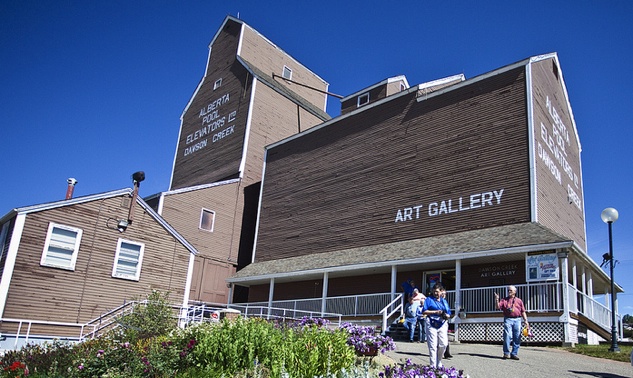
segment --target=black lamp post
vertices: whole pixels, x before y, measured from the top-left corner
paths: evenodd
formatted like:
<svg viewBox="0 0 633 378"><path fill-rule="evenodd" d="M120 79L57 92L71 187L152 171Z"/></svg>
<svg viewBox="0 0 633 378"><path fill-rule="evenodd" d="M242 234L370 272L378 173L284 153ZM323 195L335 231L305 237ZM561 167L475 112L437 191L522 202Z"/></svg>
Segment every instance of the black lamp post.
<svg viewBox="0 0 633 378"><path fill-rule="evenodd" d="M610 352L620 352L617 342L616 321L616 313L615 309L616 297L616 293L614 289L614 263L612 241L612 224L617 220L619 215L617 210L613 208L606 208L601 212L601 217L604 222L608 224L609 242L609 252L610 274L611 296L611 346L609 349Z"/></svg>

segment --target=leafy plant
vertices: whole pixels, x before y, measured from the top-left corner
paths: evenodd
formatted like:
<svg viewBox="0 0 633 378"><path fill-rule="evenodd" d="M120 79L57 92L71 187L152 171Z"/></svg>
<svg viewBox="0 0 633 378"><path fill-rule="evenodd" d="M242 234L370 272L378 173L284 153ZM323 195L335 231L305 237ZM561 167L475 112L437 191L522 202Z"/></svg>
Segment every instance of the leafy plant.
<svg viewBox="0 0 633 378"><path fill-rule="evenodd" d="M136 305L131 313L125 314L117 318L117 322L122 326L123 338L130 342L135 342L136 340L165 335L177 326L177 322L173 315L173 311L168 301L169 294L154 290L146 298L145 305Z"/></svg>

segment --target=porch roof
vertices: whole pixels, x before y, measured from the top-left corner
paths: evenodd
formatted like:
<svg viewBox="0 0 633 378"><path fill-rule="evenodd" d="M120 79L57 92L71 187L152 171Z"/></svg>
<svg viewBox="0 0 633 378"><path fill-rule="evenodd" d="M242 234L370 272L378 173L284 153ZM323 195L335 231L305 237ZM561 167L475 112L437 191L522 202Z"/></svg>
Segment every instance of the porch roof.
<svg viewBox="0 0 633 378"><path fill-rule="evenodd" d="M370 273L389 271L392 266L411 266L424 263L426 268L434 264L445 265L447 261L472 259L476 258L480 261L493 255L497 261L502 261L505 256L509 259L530 251L540 251L561 248L573 248L583 254L569 238L560 235L537 223L523 223L475 230L432 237L348 249L296 257L251 263L226 281L246 286L263 283L274 277L284 280L296 280L299 276L307 278L321 275L325 272L336 275L350 274L352 270L356 276L364 270Z"/></svg>

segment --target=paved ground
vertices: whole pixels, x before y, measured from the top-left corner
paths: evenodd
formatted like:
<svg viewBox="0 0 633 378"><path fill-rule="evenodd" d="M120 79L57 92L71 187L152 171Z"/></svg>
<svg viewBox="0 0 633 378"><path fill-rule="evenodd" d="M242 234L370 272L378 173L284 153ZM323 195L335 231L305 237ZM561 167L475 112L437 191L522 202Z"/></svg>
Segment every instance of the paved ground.
<svg viewBox="0 0 633 378"><path fill-rule="evenodd" d="M520 361L502 359L502 345L474 344L461 344L451 344L450 349L453 359L443 360L444 366L453 366L462 370L472 378L497 377L530 378L561 377L575 377L588 378L592 377L607 378L633 378L633 366L629 363L613 361L585 356L568 352L555 348L526 346L522 345L519 353ZM427 343L396 342L397 346L396 350L385 353L397 362L409 358L415 363L429 365Z"/></svg>

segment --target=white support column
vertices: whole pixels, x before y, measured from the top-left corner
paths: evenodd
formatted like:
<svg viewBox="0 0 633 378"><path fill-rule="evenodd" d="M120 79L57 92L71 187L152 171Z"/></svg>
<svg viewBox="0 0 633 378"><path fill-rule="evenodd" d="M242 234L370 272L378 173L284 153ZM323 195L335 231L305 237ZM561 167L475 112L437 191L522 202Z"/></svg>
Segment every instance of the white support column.
<svg viewBox="0 0 633 378"><path fill-rule="evenodd" d="M577 278L577 263L576 259L571 258L572 270L572 285L577 289L578 289Z"/></svg>
<svg viewBox="0 0 633 378"><path fill-rule="evenodd" d="M594 297L593 292L593 278L592 271L590 271L588 272L587 285L587 293L590 298L592 298Z"/></svg>
<svg viewBox="0 0 633 378"><path fill-rule="evenodd" d="M268 308L267 313L267 319L271 318L270 317L270 310L272 306L274 291L275 282L275 278L273 277L270 279L269 288Z"/></svg>
<svg viewBox="0 0 633 378"><path fill-rule="evenodd" d="M562 289L563 313L559 319L563 323L564 333L564 345L572 345L571 338L569 318L570 306L570 302L568 286L569 279L568 262L568 252L564 250L558 250L558 256L560 260L560 265L561 277Z"/></svg>
<svg viewBox="0 0 633 378"><path fill-rule="evenodd" d="M323 287L322 294L321 313L321 317L324 317L324 315L326 311L327 297L329 281L329 272L324 272L323 277Z"/></svg>
<svg viewBox="0 0 633 378"><path fill-rule="evenodd" d="M454 306L455 310L455 314L453 314L455 320L454 329L454 338L455 342L459 342L459 325L460 319L458 315L462 308L461 303L461 259L455 259L455 277L456 275L455 284L455 301Z"/></svg>
<svg viewBox="0 0 633 378"><path fill-rule="evenodd" d="M581 269L581 277L582 283L581 281L582 286L581 287L583 294L588 295L587 290L587 275L586 266L583 265Z"/></svg>
<svg viewBox="0 0 633 378"><path fill-rule="evenodd" d="M391 295L391 301L395 300L397 285L397 268L394 264L391 267L391 289L390 287ZM392 304L392 312L394 306Z"/></svg>

